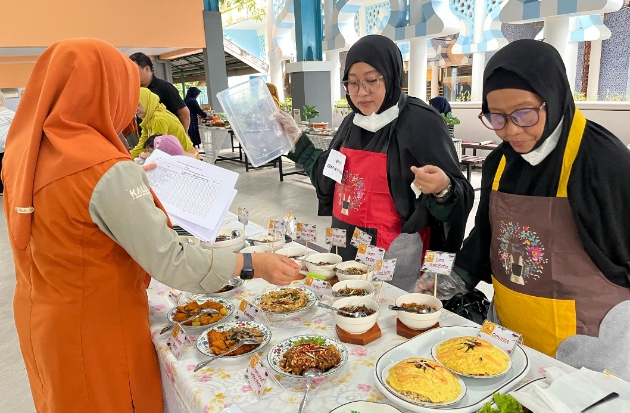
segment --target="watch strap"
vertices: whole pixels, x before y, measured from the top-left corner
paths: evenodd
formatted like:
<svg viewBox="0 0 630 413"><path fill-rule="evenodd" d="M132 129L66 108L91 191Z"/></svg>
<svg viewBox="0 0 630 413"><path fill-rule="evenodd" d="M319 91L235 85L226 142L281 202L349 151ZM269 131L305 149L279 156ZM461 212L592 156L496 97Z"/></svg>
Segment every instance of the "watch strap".
<svg viewBox="0 0 630 413"><path fill-rule="evenodd" d="M251 253L242 253L243 259L243 268L241 272L241 278L246 279L252 279L254 275L254 271L253 266Z"/></svg>

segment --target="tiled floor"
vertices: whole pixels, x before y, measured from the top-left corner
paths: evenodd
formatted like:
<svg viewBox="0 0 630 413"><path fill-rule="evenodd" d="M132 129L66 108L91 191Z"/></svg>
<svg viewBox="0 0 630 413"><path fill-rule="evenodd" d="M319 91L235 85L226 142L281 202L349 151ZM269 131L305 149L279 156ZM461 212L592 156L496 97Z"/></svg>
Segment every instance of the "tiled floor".
<svg viewBox="0 0 630 413"><path fill-rule="evenodd" d="M221 162L217 165L239 172L240 176L236 187L238 192L231 209L234 213L239 206L248 208L251 220L260 223L270 218L278 219L291 210L301 221L319 225L319 239L324 237L324 228L330 224L330 217L317 217L317 198L308 178L296 175L286 177L281 184L277 168L262 168L245 173L243 165L227 162ZM0 413L34 413L34 409L29 387L13 321L12 301L15 284L14 269L10 247L8 241L5 218L3 213L0 217ZM468 231L472 228L477 202L468 222ZM479 186L480 174L473 173L473 183ZM482 289L488 294L492 292L491 287L486 285ZM286 169L291 169L287 161ZM477 198L480 192L476 192Z"/></svg>

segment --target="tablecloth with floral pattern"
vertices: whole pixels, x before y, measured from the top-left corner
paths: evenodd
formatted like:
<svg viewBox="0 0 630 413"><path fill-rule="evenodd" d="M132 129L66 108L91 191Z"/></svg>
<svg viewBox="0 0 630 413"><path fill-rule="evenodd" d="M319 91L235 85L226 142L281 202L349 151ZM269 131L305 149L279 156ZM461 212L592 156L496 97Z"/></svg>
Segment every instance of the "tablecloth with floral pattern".
<svg viewBox="0 0 630 413"><path fill-rule="evenodd" d="M168 324L166 316L173 304L168 297L169 287L154 280L148 288L151 331L162 369L165 397L169 413L201 413L218 412L235 403L246 413L283 413L296 412L303 396L304 380L297 380L276 375L284 389L280 389L268 379L264 397L256 399L246 381L244 374L248 359L218 360L197 372L193 372L195 365L206 358L192 344L187 347L178 361L167 347L168 334L159 335L159 331ZM349 351L349 359L345 367L332 376L314 380L306 413L326 413L338 406L350 401L361 400L385 403L390 403L375 386L373 372L376 361L386 351L406 340L395 332L396 315L386 307L405 292L386 283L379 300L380 310L378 322L383 337L365 346L345 344ZM270 344L258 353L265 364L273 374L266 362L267 351L276 343L292 336L304 334L317 334L337 338L334 321L329 311L316 306L293 317L271 323L272 337ZM560 366L567 369L571 368L531 349L526 349L532 366L527 378L531 379L544 376L543 367ZM262 279L254 279L241 286L231 298L237 302L243 299L252 299L266 289L272 286ZM440 325L476 325L472 322L444 310L440 320Z"/></svg>

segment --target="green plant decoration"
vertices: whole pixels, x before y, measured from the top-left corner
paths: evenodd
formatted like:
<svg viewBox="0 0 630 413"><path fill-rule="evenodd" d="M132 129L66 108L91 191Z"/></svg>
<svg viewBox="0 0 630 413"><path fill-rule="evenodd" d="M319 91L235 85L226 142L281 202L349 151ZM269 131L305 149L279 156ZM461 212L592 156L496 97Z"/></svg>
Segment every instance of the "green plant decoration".
<svg viewBox="0 0 630 413"><path fill-rule="evenodd" d="M450 112L447 115L443 114L441 114L441 115L445 121L448 127L455 127L453 126L458 125L461 123L459 119L456 117Z"/></svg>
<svg viewBox="0 0 630 413"><path fill-rule="evenodd" d="M304 105L302 115L306 121L310 122L311 120L319 115L319 111L317 109L316 111L316 106L314 106Z"/></svg>

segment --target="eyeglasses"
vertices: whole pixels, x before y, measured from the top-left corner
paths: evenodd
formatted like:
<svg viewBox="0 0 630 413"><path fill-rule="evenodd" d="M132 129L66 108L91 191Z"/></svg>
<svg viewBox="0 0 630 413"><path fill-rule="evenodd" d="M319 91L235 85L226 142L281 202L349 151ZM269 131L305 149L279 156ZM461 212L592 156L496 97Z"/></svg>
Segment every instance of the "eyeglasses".
<svg viewBox="0 0 630 413"><path fill-rule="evenodd" d="M359 92L359 86L362 86L366 93L372 94L378 91L380 87L380 80L383 79L383 75L373 79L367 79L363 81L346 81L342 82L343 87L345 91L348 95L357 95Z"/></svg>
<svg viewBox="0 0 630 413"><path fill-rule="evenodd" d="M486 114L482 113L478 116L481 121L488 129L495 130L502 130L507 124L508 118L516 125L522 127L530 127L536 125L539 121L539 113L546 105L546 101L538 108L526 108L517 110L509 114L489 113Z"/></svg>

